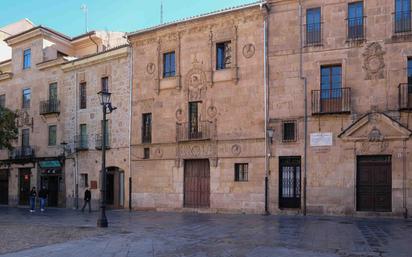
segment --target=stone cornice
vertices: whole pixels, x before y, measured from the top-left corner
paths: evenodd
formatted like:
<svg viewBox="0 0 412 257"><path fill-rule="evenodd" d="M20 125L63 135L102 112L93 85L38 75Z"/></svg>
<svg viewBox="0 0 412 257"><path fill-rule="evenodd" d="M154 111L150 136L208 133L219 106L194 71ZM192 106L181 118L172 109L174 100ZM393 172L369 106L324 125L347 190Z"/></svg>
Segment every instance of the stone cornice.
<svg viewBox="0 0 412 257"><path fill-rule="evenodd" d="M65 64L61 66L63 71L66 72L73 71L71 70L79 69L93 65L124 57L127 57L128 53L128 47L126 46L122 46L124 47L117 48L93 55L84 57L77 60L74 60Z"/></svg>
<svg viewBox="0 0 412 257"><path fill-rule="evenodd" d="M54 67L66 63L64 62L68 62L63 58L59 58L55 59L43 62L36 64L37 68L40 70L42 70Z"/></svg>

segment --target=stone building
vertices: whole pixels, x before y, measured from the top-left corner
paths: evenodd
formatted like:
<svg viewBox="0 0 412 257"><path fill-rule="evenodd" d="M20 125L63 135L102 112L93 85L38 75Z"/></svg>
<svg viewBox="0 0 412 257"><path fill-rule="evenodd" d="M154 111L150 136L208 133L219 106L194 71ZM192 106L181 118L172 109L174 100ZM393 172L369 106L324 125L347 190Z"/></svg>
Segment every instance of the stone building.
<svg viewBox="0 0 412 257"><path fill-rule="evenodd" d="M409 117L412 104L411 92L412 50L411 38L412 32L410 2L390 0L378 1L351 1L335 0L327 1L311 0L303 1L271 0L269 4L268 54L269 70L269 126L273 132L270 163L270 190L269 199L271 212L296 212L347 215L388 215L405 216L412 203L412 194L411 121Z"/></svg>
<svg viewBox="0 0 412 257"><path fill-rule="evenodd" d="M128 34L133 50L133 73L131 149L132 205L133 209L180 210L201 210L209 212L238 212L259 213L264 210L264 184L265 162L264 154L263 55L263 17L259 4L252 4L191 18Z"/></svg>
<svg viewBox="0 0 412 257"><path fill-rule="evenodd" d="M101 112L97 92L101 90L103 82L112 91L114 104L119 106L121 122L111 118L109 122L109 128L117 133L111 140L112 144L108 154L108 163L118 172L116 160L122 160L122 171L127 173L128 149L128 104L129 100L128 50L126 46L116 47L126 43L123 33L94 31L72 38L46 27L40 26L32 27L6 37L4 41L11 50L11 59L2 61L0 65L0 96L5 107L17 111L18 117L16 121L19 129L19 138L13 142L14 149L10 152L5 149L0 150L1 204L24 205L28 203L28 193L31 187L47 187L49 191L48 206L71 207L78 205L78 195L82 193L86 185L91 187L94 198L98 200L99 170L95 162L101 161L97 157L98 142L94 140L100 132ZM76 134L81 129L77 126L88 126L87 130L83 131L80 149ZM76 107L83 99L86 103L85 109ZM123 203L117 200L114 205L119 206ZM115 195L124 202L124 196ZM115 189L121 191L117 185Z"/></svg>

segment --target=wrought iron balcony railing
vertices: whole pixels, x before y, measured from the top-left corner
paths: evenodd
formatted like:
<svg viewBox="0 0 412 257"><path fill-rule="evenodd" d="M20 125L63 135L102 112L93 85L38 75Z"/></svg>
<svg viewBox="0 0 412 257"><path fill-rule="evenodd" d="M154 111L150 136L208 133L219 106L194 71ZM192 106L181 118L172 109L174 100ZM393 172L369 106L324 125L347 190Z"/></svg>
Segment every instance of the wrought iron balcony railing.
<svg viewBox="0 0 412 257"><path fill-rule="evenodd" d="M347 113L351 112L351 88L336 88L338 89L320 90L313 90L312 93L311 100L312 110L312 114L330 114Z"/></svg>
<svg viewBox="0 0 412 257"><path fill-rule="evenodd" d="M30 146L23 146L21 147L16 147L12 149L9 153L9 155L10 159L15 160L23 160L30 159L35 157L35 153L33 148Z"/></svg>
<svg viewBox="0 0 412 257"><path fill-rule="evenodd" d="M89 149L88 142L88 135L77 135L75 139L76 150L78 151L82 151L87 150Z"/></svg>
<svg viewBox="0 0 412 257"><path fill-rule="evenodd" d="M365 17L357 17L353 18L348 18L347 21L347 39L350 40L361 40L365 39Z"/></svg>
<svg viewBox="0 0 412 257"><path fill-rule="evenodd" d="M321 45L322 43L322 23L309 23L305 25L305 45L308 46Z"/></svg>
<svg viewBox="0 0 412 257"><path fill-rule="evenodd" d="M95 138L95 149L101 150L102 148L102 136L101 134L97 134ZM105 143L106 149L110 149L110 134L107 134L106 137Z"/></svg>
<svg viewBox="0 0 412 257"><path fill-rule="evenodd" d="M41 101L40 104L40 113L41 115L52 114L59 114L60 112L60 101L58 100L49 100L45 101Z"/></svg>
<svg viewBox="0 0 412 257"><path fill-rule="evenodd" d="M199 121L196 123L191 122L193 123L188 122L184 123L178 123L176 127L176 138L178 142L182 141L201 140L207 140L212 139L215 135L216 131L216 127L214 122L206 121Z"/></svg>
<svg viewBox="0 0 412 257"><path fill-rule="evenodd" d="M412 110L412 84L405 83L401 83L398 88L399 88L399 110Z"/></svg>
<svg viewBox="0 0 412 257"><path fill-rule="evenodd" d="M393 27L394 33L395 35L404 34L408 34L412 32L412 22L411 24L412 18L411 20L412 15L410 14L412 14L410 10L406 11L401 11L393 13Z"/></svg>

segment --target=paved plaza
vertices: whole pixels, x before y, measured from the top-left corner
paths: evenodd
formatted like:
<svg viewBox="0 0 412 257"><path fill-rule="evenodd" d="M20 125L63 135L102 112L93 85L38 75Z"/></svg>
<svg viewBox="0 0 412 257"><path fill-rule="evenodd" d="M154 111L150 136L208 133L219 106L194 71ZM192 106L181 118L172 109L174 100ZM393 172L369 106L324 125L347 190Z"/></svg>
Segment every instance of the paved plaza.
<svg viewBox="0 0 412 257"><path fill-rule="evenodd" d="M408 257L412 256L412 221L399 219L323 217L240 215L150 212L107 211L110 227L106 229L95 228L98 212L88 213L65 209L50 209L43 213L29 213L28 209L0 207L0 255L11 257L75 256L122 257L126 256L159 257L240 257L291 256L304 257L319 256L323 257L342 256L354 257L361 256L381 256Z"/></svg>

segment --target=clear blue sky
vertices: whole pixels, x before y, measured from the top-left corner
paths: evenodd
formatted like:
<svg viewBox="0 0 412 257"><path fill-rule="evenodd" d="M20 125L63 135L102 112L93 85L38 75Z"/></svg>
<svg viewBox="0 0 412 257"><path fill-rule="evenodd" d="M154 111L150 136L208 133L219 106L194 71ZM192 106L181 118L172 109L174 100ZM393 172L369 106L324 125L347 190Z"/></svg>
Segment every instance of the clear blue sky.
<svg viewBox="0 0 412 257"><path fill-rule="evenodd" d="M89 10L89 30L103 30L122 31L129 32L156 25L160 22L160 0L0 0L0 27L24 18L28 18L37 25L42 25L47 26L70 36L74 36L84 33L85 29L84 22L84 15L80 8L83 3L87 5ZM164 10L164 22L170 21L221 9L224 8L254 2L254 0L163 0Z"/></svg>

